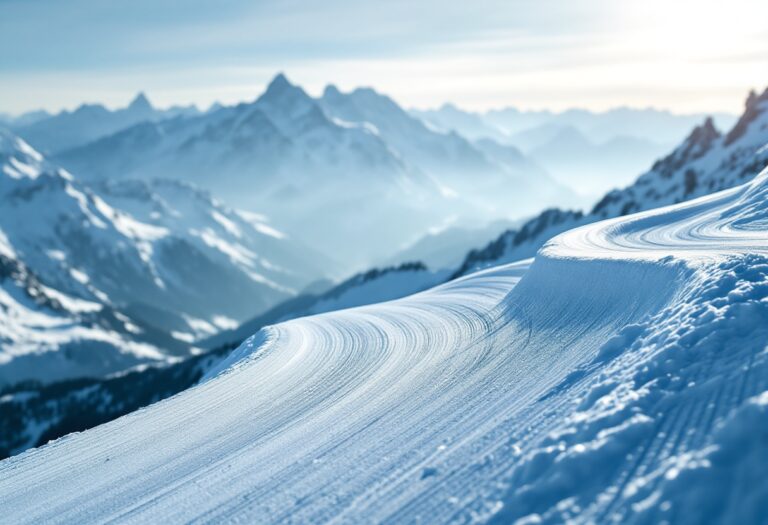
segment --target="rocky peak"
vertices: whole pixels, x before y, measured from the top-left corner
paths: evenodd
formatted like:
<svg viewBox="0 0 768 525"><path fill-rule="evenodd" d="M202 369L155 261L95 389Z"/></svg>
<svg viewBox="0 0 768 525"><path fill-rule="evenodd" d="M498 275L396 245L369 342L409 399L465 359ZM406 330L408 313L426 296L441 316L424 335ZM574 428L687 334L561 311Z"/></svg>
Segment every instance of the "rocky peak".
<svg viewBox="0 0 768 525"><path fill-rule="evenodd" d="M327 99L336 99L342 96L342 94L338 88L334 84L330 84L325 87L322 98Z"/></svg>
<svg viewBox="0 0 768 525"><path fill-rule="evenodd" d="M268 85L266 90L259 100L271 100L284 99L290 96L296 96L303 93L306 96L301 88L291 83L283 73L278 73Z"/></svg>
<svg viewBox="0 0 768 525"><path fill-rule="evenodd" d="M146 96L143 92L139 92L129 105L128 110L135 112L149 112L153 111L153 107L150 102Z"/></svg>
<svg viewBox="0 0 768 525"><path fill-rule="evenodd" d="M728 146L743 136L752 122L756 120L761 113L768 109L768 87L761 95L757 95L753 89L750 93L747 98L744 112L735 125L726 137L725 144Z"/></svg>
<svg viewBox="0 0 768 525"><path fill-rule="evenodd" d="M721 136L721 133L717 130L711 117L707 117L704 123L694 128L690 135L686 140L689 148L697 147L703 149L708 149L712 142L716 139Z"/></svg>

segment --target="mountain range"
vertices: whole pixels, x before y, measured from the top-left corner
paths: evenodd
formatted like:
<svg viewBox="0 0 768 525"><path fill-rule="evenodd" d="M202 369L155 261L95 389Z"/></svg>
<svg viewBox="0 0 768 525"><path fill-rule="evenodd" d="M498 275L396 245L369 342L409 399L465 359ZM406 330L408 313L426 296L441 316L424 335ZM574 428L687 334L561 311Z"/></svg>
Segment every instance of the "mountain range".
<svg viewBox="0 0 768 525"><path fill-rule="evenodd" d="M414 240L448 217L459 216L486 221L529 214L547 204L574 203L575 195L549 177L545 170L511 146L489 143L474 144L456 133L439 133L401 108L391 99L368 88L342 93L332 85L316 100L280 73L255 101L217 109L201 114L183 114L164 119L150 118L56 153L53 159L83 180L171 178L194 183L233 207L264 213L305 243L347 264L348 271L382 260L404 243ZM50 119L34 124L40 128L51 125Z"/></svg>
<svg viewBox="0 0 768 525"><path fill-rule="evenodd" d="M139 93L127 107L112 111L100 104L84 104L72 111L63 111L54 115L41 111L27 113L7 122L10 128L40 152L50 155L91 141L145 121L155 121L183 115L194 115L200 112L193 106L176 106L163 110L155 109L144 93Z"/></svg>
<svg viewBox="0 0 768 525"><path fill-rule="evenodd" d="M602 112L574 109L561 112L541 111L522 111L512 107L480 113L469 112L447 103L436 110L412 110L411 113L441 129L456 131L474 140L491 139L499 143L514 145L539 165L543 167L559 182L588 197L597 197L607 190L630 183L638 172L682 140L691 129L706 118L706 114L690 114L680 115L654 109L618 108ZM711 116L720 128L730 128L735 122L736 116L724 113L717 113Z"/></svg>

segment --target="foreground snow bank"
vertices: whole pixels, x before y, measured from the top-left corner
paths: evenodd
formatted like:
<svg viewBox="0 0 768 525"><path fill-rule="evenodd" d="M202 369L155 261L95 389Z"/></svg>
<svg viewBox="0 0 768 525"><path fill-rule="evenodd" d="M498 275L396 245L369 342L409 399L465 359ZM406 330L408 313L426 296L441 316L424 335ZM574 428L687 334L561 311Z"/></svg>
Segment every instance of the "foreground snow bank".
<svg viewBox="0 0 768 525"><path fill-rule="evenodd" d="M768 386L768 235L765 229L768 172L749 185L686 204L587 226L564 234L546 245L533 262L491 269L399 301L299 319L268 328L246 342L201 385L137 413L0 463L0 506L12 522L154 521L337 522L470 522L533 523L765 521L766 393Z"/></svg>
<svg viewBox="0 0 768 525"><path fill-rule="evenodd" d="M718 264L699 268L664 309L640 322L628 324L602 346L594 357L574 369L555 395L573 404L567 415L522 456L498 497L505 503L498 522L528 521L557 523L565 519L608 521L612 520L657 523L663 519L675 523L730 522L757 523L768 517L768 485L763 478L768 431L765 421L768 378L768 258L757 254L726 258Z"/></svg>

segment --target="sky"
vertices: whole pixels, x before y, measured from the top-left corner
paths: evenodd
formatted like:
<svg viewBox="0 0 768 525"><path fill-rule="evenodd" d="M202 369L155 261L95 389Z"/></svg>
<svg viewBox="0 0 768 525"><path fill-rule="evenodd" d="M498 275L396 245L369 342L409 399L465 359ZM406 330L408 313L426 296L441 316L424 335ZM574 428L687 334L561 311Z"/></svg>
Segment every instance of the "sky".
<svg viewBox="0 0 768 525"><path fill-rule="evenodd" d="M475 0L471 1L427 0L301 0L109 0L0 0L0 112L15 113L33 109L71 109L83 102L101 102L111 107L123 106L139 91L145 91L155 105L230 103L254 99L279 70L315 95L329 82L343 89L370 85L410 107L435 107L447 101L475 111L510 106L526 109L563 109L576 106L601 111L615 106L656 107L679 112L740 112L749 89L763 90L768 83L768 0Z"/></svg>

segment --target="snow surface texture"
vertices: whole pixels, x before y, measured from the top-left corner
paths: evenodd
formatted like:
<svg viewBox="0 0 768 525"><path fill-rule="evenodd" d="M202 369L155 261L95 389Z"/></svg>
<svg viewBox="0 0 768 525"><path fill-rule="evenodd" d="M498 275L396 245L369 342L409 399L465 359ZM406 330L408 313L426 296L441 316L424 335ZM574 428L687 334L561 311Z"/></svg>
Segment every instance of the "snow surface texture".
<svg viewBox="0 0 768 525"><path fill-rule="evenodd" d="M236 350L197 387L131 415L0 463L0 507L9 523L238 521L264 523L359 522L638 523L763 522L768 515L768 484L764 479L768 433L768 217L768 171L749 184L687 203L582 227L553 239L530 261L493 268L398 301L298 319L262 330Z"/></svg>

